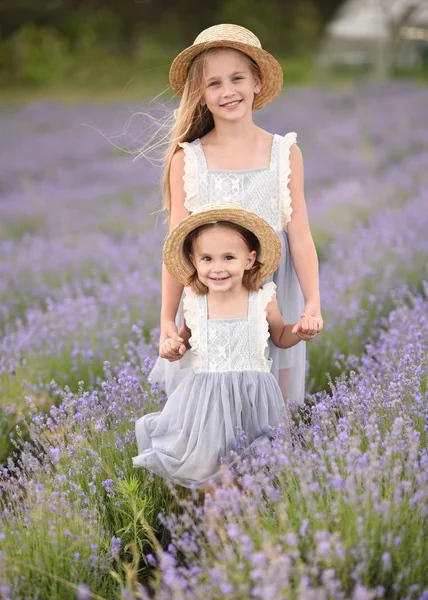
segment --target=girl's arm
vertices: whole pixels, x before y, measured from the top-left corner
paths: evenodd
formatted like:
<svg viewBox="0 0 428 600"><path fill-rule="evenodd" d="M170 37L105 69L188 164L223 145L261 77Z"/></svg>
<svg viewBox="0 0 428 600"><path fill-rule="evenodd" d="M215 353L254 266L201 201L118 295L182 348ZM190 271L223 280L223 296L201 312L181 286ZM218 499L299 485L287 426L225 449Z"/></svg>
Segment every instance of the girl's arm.
<svg viewBox="0 0 428 600"><path fill-rule="evenodd" d="M293 212L288 227L288 234L291 254L296 273L301 286L305 301L304 313L309 319L309 328L320 332L323 327L323 320L321 314L319 286L318 260L315 247L310 230L307 213L304 194L304 175L302 155L297 145L293 144L290 149L290 160L291 174L289 183Z"/></svg>
<svg viewBox="0 0 428 600"><path fill-rule="evenodd" d="M191 348L189 342L191 335L191 331L187 325L186 321L184 321L184 325L180 328L179 333L180 337L182 338L187 350Z"/></svg>
<svg viewBox="0 0 428 600"><path fill-rule="evenodd" d="M278 303L276 297L273 297L266 308L266 314L269 326L270 337L272 341L277 347L285 349L293 346L303 340L308 341L312 340L316 334L305 334L301 332L297 333L293 332L294 325L285 324L279 309Z"/></svg>
<svg viewBox="0 0 428 600"><path fill-rule="evenodd" d="M162 266L162 292L160 345L168 338L178 339L179 337L175 321L180 299L183 290L183 286L169 274L164 264ZM169 230L173 229L181 220L190 214L184 206L185 196L183 177L184 173L184 151L180 148L172 158L170 174L171 204L171 212L169 220Z"/></svg>
<svg viewBox="0 0 428 600"><path fill-rule="evenodd" d="M166 338L160 345L159 351L161 358L167 359L171 362L181 359L185 353L190 347L189 341L192 333L185 323L180 329L178 333L180 337L179 339L171 338Z"/></svg>

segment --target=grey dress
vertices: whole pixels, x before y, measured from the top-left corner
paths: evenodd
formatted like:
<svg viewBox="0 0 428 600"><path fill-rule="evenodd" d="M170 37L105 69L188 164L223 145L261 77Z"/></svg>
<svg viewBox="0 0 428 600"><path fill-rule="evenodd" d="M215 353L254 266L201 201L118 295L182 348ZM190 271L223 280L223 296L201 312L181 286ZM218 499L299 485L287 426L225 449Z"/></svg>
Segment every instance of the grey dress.
<svg viewBox="0 0 428 600"><path fill-rule="evenodd" d="M136 436L139 454L132 459L134 467L144 467L173 482L189 488L200 488L221 478L221 458L229 460L232 452L246 451L254 443L268 438L270 428L285 424L286 416L282 394L275 377L270 373L270 360L267 355L269 333L265 308L275 294L275 283L269 282L258 292L249 292L248 317L231 319L207 319L207 296L198 296L189 288L185 288L184 309L186 321L191 331L192 371L178 385L167 401L162 411L145 415L136 422Z"/></svg>
<svg viewBox="0 0 428 600"><path fill-rule="evenodd" d="M285 322L295 324L304 308L304 300L291 258L286 227L292 217L291 197L288 185L291 172L289 156L291 147L296 141L296 133L289 133L284 136L274 135L272 144L270 166L265 168L242 170L214 170L208 169L202 145L199 139L193 142L180 144L185 153L184 187L186 196L185 206L191 213L203 204L212 203L231 202L244 206L269 222L279 234L282 244L282 260L272 279L276 283L278 305ZM304 400L305 384L306 348L303 342L289 349L280 349L269 342L269 353L272 363L271 371L279 382L284 398L295 404L302 404ZM150 375L150 382L159 384L169 396L180 382L189 372L190 365L188 360L171 363L159 357ZM181 327L183 320L181 304L177 316L177 326Z"/></svg>

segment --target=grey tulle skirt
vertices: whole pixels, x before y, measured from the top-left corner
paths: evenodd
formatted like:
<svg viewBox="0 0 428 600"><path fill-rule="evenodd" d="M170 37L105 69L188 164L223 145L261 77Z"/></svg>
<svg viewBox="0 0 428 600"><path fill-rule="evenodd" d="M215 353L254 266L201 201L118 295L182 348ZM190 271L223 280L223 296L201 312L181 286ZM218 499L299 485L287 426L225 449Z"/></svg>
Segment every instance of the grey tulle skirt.
<svg viewBox="0 0 428 600"><path fill-rule="evenodd" d="M286 420L282 393L272 373L245 371L243 372L199 373L190 375L183 380L169 398L162 411L145 415L136 421L136 434L138 455L132 459L134 467L144 467L172 482L190 488L202 488L208 483L216 483L221 477L220 470L222 459L230 463L233 459L233 453L241 454L247 452L251 445L268 437L270 428L284 425Z"/></svg>
<svg viewBox="0 0 428 600"><path fill-rule="evenodd" d="M304 402L305 388L306 356L306 343L302 342L289 349L279 349L269 340L269 355L272 360L271 372L276 379L280 387L284 398L294 404L300 405ZM282 257L279 267L271 279L276 283L277 288L276 292L279 308L286 323L293 324L297 322L304 308L304 300L291 258L287 233L279 232L282 244ZM158 358L148 379L152 383L156 383L170 396L182 380L192 372L191 352L187 352L181 360L173 362ZM183 324L184 318L181 301L176 320L178 328Z"/></svg>

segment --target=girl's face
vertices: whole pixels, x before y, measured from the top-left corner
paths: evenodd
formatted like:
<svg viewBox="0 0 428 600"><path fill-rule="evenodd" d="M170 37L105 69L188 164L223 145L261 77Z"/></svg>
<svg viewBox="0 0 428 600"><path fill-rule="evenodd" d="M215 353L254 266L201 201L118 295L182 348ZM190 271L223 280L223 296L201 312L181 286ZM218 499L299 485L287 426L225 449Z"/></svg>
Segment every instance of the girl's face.
<svg viewBox="0 0 428 600"><path fill-rule="evenodd" d="M260 91L261 83L258 77L254 75L246 58L241 52L231 49L221 49L207 59L205 67L205 88L201 103L206 105L215 119L223 119L229 121L236 121L252 110L254 95Z"/></svg>
<svg viewBox="0 0 428 600"><path fill-rule="evenodd" d="M249 249L246 243L239 233L224 226L218 225L212 228L204 229L194 241L190 258L197 271L199 280L208 287L209 292L226 292L240 288L245 271L252 267L256 259L256 252Z"/></svg>

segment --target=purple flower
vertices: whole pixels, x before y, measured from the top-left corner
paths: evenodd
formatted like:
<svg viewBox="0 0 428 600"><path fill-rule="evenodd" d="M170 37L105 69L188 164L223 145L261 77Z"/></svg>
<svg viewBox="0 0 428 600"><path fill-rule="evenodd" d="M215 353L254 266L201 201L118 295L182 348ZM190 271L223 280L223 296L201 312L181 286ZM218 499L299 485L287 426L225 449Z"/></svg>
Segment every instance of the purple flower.
<svg viewBox="0 0 428 600"><path fill-rule="evenodd" d="M77 587L76 591L76 595L78 600L89 600L92 596L90 588L87 585L83 584L79 584Z"/></svg>
<svg viewBox="0 0 428 600"><path fill-rule="evenodd" d="M114 488L114 483L112 479L106 479L108 480L103 480L102 483L103 488L106 490L108 498L113 496Z"/></svg>
<svg viewBox="0 0 428 600"><path fill-rule="evenodd" d="M233 592L233 588L232 584L226 582L222 582L220 585L220 590L222 594L227 595L232 593Z"/></svg>
<svg viewBox="0 0 428 600"><path fill-rule="evenodd" d="M111 553L113 557L118 558L121 546L121 539L122 538L113 536L111 539Z"/></svg>

